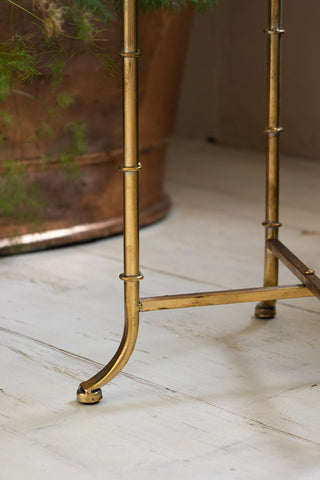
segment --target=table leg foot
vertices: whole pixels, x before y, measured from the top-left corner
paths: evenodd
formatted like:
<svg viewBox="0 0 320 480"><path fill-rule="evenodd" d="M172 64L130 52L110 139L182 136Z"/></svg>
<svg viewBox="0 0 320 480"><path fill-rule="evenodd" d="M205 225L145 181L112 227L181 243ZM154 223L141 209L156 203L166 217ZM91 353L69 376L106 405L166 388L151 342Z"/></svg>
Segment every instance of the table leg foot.
<svg viewBox="0 0 320 480"><path fill-rule="evenodd" d="M271 319L275 317L276 313L276 309L275 302L265 302L263 301L256 305L255 312L255 314L256 318L263 319Z"/></svg>
<svg viewBox="0 0 320 480"><path fill-rule="evenodd" d="M102 398L103 397L102 392L100 388L91 390L92 389L86 390L80 385L77 391L77 400L79 403L88 404L95 404L99 402Z"/></svg>

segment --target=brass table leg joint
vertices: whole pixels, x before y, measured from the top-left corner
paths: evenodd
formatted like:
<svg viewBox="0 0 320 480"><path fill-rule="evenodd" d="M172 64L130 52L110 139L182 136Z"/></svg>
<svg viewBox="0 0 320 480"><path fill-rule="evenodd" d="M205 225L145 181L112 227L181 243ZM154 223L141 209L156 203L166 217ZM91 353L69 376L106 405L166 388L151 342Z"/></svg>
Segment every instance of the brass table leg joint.
<svg viewBox="0 0 320 480"><path fill-rule="evenodd" d="M281 227L282 225L282 223L278 222L272 222L269 220L267 220L262 223L262 225L267 229L273 229L277 228L277 229Z"/></svg>
<svg viewBox="0 0 320 480"><path fill-rule="evenodd" d="M127 172L132 173L138 172L142 169L142 165L140 162L136 165L129 166L123 165L120 168L120 170L122 170L122 172L127 173Z"/></svg>
<svg viewBox="0 0 320 480"><path fill-rule="evenodd" d="M268 135L275 135L280 133L284 130L283 127L279 126L268 126L264 128L264 132Z"/></svg>
<svg viewBox="0 0 320 480"><path fill-rule="evenodd" d="M122 50L120 53L120 56L124 58L137 58L141 56L142 54L142 53L138 48L137 50L129 51Z"/></svg>
<svg viewBox="0 0 320 480"><path fill-rule="evenodd" d="M265 28L264 32L269 35L283 35L285 33L285 29L283 29L278 27L274 27L272 28Z"/></svg>
<svg viewBox="0 0 320 480"><path fill-rule="evenodd" d="M143 280L144 276L140 273L137 275L126 275L125 273L121 273L119 276L120 279L126 282L138 282L142 280Z"/></svg>
<svg viewBox="0 0 320 480"><path fill-rule="evenodd" d="M319 300L320 298L320 278L316 276L314 270L310 268L306 265L284 245L277 239L269 239L267 242L268 247L277 258L299 279Z"/></svg>

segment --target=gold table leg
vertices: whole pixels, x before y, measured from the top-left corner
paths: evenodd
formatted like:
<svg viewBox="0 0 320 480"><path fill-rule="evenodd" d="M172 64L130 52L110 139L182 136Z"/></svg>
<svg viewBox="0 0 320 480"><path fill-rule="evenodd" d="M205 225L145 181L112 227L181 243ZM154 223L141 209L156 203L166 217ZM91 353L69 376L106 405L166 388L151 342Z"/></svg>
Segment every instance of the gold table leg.
<svg viewBox="0 0 320 480"><path fill-rule="evenodd" d="M120 346L110 362L92 378L80 384L76 397L80 403L97 403L102 397L101 387L117 375L125 365L133 352L138 334L139 312L201 306L260 301L256 308L255 313L258 318L272 318L275 314L275 303L277 299L283 299L315 296L320 299L320 278L278 240L279 218L279 135L282 129L279 125L280 68L280 39L283 32L281 25L281 0L269 0L269 25L266 31L268 35L268 106L266 134L267 142L266 208L265 233L265 256L264 287L245 289L204 292L143 298L139 299L139 281L143 278L139 271L139 229L138 206L138 174L141 166L138 160L138 139L137 60L140 53L137 46L137 27L136 0L123 0L124 47L122 52L124 67L124 165L122 166L124 182L124 273L119 276L124 282L125 326ZM282 261L298 278L303 283L298 285L278 286L278 259Z"/></svg>
<svg viewBox="0 0 320 480"><path fill-rule="evenodd" d="M279 222L279 139L280 133L283 129L279 126L280 116L280 48L281 36L284 32L281 25L281 8L282 0L269 0L269 24L266 30L268 37L268 65L267 108L267 124L265 131L267 136L266 149L266 219L263 224L265 227L265 256L264 279L264 287L276 286L278 283L278 259L267 246L268 239L278 239L278 230L281 225ZM276 301L272 301L262 301L256 306L255 313L256 317L266 319L274 318L276 311L275 305Z"/></svg>
<svg viewBox="0 0 320 480"><path fill-rule="evenodd" d="M137 7L136 0L123 0L123 50L121 54L123 58L124 123L124 163L122 167L124 192L124 273L119 276L124 282L125 325L121 343L116 353L110 362L98 373L90 379L80 384L77 393L77 400L81 403L97 403L102 397L101 387L107 383L121 371L132 354L137 338L139 322L139 281L143 278L139 271L139 232L138 187L138 176L141 166L138 160L138 95L137 64L140 53L137 43Z"/></svg>

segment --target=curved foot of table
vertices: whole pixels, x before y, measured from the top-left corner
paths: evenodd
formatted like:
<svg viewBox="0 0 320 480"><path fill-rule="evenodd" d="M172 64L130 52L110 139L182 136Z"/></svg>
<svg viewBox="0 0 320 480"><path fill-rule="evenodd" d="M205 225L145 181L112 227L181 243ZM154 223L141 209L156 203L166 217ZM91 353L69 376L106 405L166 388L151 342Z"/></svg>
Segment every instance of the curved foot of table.
<svg viewBox="0 0 320 480"><path fill-rule="evenodd" d="M77 391L77 400L79 403L90 404L94 404L99 402L102 398L103 397L102 392L100 388L96 389L86 390L80 385Z"/></svg>
<svg viewBox="0 0 320 480"><path fill-rule="evenodd" d="M109 363L100 371L90 379L80 384L77 393L77 399L79 403L86 404L94 404L99 402L102 397L101 387L113 379L124 367L128 361L134 349L138 333L139 323L139 287L137 281L133 281L125 283L125 324L122 339L117 351Z"/></svg>

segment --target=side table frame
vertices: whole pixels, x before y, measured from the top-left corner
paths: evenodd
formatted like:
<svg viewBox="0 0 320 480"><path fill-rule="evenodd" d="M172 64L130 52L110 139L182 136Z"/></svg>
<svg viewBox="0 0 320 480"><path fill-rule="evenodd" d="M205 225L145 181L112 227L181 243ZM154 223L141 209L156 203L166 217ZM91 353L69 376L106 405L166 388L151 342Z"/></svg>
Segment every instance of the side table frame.
<svg viewBox="0 0 320 480"><path fill-rule="evenodd" d="M282 128L279 123L280 119L280 49L281 37L284 32L281 18L282 0L269 0L269 21L266 30L268 41L267 125L265 131L267 136L266 151L266 219L263 223L265 230L265 247L264 286L255 288L160 296L140 298L139 291L139 283L143 278L139 269L139 219L138 196L138 178L141 165L138 160L138 88L137 75L139 51L137 41L137 0L123 0L123 49L121 53L123 60L124 130L124 163L122 167L124 195L124 272L120 276L124 283L125 326L120 346L112 359L103 369L90 379L80 384L77 393L77 400L81 403L90 404L99 402L102 397L101 387L114 378L123 368L129 359L134 349L138 333L140 312L189 307L259 301L254 312L258 318L267 319L273 318L276 312L275 305L277 299L284 299L315 296L320 299L320 280L313 270L309 268L278 240L278 232L281 225L279 221L279 139ZM278 263L280 259L302 283L295 285L278 286Z"/></svg>

